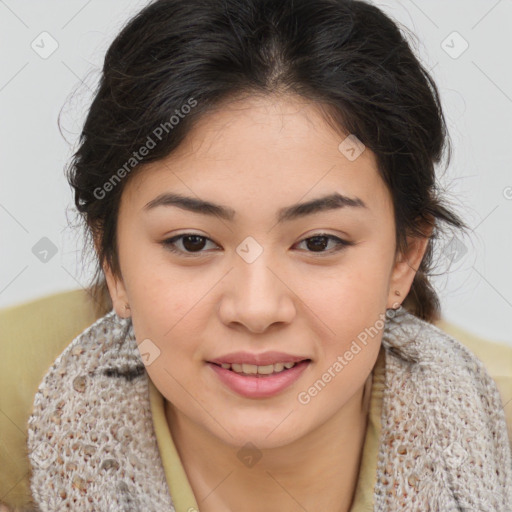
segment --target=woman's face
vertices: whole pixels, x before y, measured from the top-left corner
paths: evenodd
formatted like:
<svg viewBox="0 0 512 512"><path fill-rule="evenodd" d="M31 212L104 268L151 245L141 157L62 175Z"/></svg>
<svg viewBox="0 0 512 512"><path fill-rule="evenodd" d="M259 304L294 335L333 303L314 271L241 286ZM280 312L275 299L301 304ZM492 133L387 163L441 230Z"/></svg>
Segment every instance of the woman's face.
<svg viewBox="0 0 512 512"><path fill-rule="evenodd" d="M129 304L136 338L151 379L176 413L228 444L240 446L250 441L261 448L279 447L307 435L336 415L364 384L376 360L380 346L385 310L397 303L396 289L406 296L424 250L423 244L405 261L395 257L395 227L391 197L377 170L374 154L367 148L358 156L359 149L329 128L312 103L296 98L252 98L223 105L216 113L204 118L175 153L165 160L153 163L130 179L122 195L118 221L118 247L122 279L116 280L106 268L107 280L117 314L126 317L125 303ZM288 354L271 358L275 362L310 359L298 369L282 370L294 376L237 376L228 368L221 373L240 388L231 388L211 361L239 351L257 356L273 350ZM165 193L190 199L181 204L165 198ZM279 388L277 379L286 380L286 387ZM217 206L198 208L203 201Z"/></svg>

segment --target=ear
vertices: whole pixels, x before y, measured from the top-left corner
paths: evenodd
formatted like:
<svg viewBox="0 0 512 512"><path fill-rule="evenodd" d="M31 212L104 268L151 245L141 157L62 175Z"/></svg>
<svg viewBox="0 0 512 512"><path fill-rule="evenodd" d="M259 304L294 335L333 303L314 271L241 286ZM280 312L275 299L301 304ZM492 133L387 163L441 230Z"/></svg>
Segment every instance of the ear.
<svg viewBox="0 0 512 512"><path fill-rule="evenodd" d="M123 279L114 275L114 273L108 264L104 262L103 269L107 285L114 309L117 315L122 318L126 318L130 316L129 303ZM98 243L95 238L95 247L98 255Z"/></svg>
<svg viewBox="0 0 512 512"><path fill-rule="evenodd" d="M396 308L398 304L401 304L409 292L428 245L433 229L433 222L432 224L424 225L422 230L425 235L420 237L407 236L407 247L404 252L397 251L394 265L391 274L388 292L387 308Z"/></svg>
<svg viewBox="0 0 512 512"><path fill-rule="evenodd" d="M113 306L117 315L122 318L128 318L130 315L129 303L124 283L122 277L118 277L114 275L110 267L106 263L103 268L109 292Z"/></svg>

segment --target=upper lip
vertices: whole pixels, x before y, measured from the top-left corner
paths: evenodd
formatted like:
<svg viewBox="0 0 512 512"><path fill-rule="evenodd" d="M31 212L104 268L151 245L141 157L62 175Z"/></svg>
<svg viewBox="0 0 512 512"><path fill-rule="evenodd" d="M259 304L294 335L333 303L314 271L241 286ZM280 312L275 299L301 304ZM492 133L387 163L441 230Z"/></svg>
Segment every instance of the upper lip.
<svg viewBox="0 0 512 512"><path fill-rule="evenodd" d="M215 359L209 360L209 362L217 364L227 363L228 364L250 364L258 366L262 366L279 363L292 362L299 362L310 358L303 356L298 356L275 351L271 351L257 354L246 352L235 352L223 355Z"/></svg>

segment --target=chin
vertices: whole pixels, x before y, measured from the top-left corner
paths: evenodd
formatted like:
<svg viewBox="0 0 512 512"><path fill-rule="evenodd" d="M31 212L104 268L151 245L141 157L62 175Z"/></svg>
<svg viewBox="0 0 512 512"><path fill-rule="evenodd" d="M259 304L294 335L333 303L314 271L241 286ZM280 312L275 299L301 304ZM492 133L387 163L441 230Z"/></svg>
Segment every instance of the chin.
<svg viewBox="0 0 512 512"><path fill-rule="evenodd" d="M306 432L288 431L283 425L279 426L286 415L283 415L279 421L272 422L272 427L267 424L247 423L235 425L225 425L226 431L222 430L221 439L227 444L238 450L245 446L248 447L252 446L262 450L280 448L290 444L306 434Z"/></svg>

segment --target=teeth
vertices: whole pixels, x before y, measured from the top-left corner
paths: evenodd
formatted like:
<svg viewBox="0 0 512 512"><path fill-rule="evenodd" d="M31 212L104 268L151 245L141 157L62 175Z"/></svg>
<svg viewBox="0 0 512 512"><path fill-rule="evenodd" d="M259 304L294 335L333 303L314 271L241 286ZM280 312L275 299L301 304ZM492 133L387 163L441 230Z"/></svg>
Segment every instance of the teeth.
<svg viewBox="0 0 512 512"><path fill-rule="evenodd" d="M234 364L223 363L221 364L222 368L226 369L230 369L237 373L242 373L250 375L252 374L269 375L273 373L278 373L284 370L285 368L288 369L292 368L297 363L291 362L284 363L278 363L264 366L260 366L249 364L242 364L232 363Z"/></svg>

